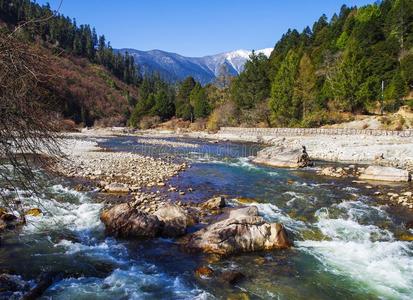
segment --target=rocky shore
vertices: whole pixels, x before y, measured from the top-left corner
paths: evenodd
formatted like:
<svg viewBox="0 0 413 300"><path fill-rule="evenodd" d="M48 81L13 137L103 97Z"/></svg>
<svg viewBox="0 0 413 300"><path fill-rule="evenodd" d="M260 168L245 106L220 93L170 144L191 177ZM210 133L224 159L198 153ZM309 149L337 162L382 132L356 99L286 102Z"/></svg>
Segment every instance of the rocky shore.
<svg viewBox="0 0 413 300"><path fill-rule="evenodd" d="M338 163L363 164L394 167L413 172L413 138L410 133L404 135L402 131L397 134L393 132L380 131L376 135L363 133L363 131L357 132L350 132L344 135L335 133L333 129L330 133L317 133L317 129L308 129L316 132L314 133L306 133L307 129L286 129L285 133L281 132L276 134L262 133L250 128L238 128L230 131L222 130L216 133L198 132L148 131L146 131L146 134L160 138L177 136L181 137L200 138L210 139L216 141L224 141L253 142L266 144L270 147L264 152L293 152L305 145L307 149L308 153L313 160ZM260 162L265 162L262 157ZM140 132L140 134L145 134L145 132ZM271 164L271 160L266 163ZM275 162L272 165L277 166Z"/></svg>
<svg viewBox="0 0 413 300"><path fill-rule="evenodd" d="M364 186L367 190L371 190L375 198L392 206L402 206L413 210L413 193L410 185L405 183L412 179L408 171L391 167L370 166L366 167L354 165L348 165L346 166L331 166L319 168L317 170L317 174L321 176L339 178L345 178L352 179L352 184ZM387 184L382 184L387 182Z"/></svg>
<svg viewBox="0 0 413 300"><path fill-rule="evenodd" d="M381 131L381 135L366 135L362 134L340 135L315 134L311 135L299 135L299 129L296 135L286 136L266 136L250 134L237 134L242 132L242 128L230 132L222 131L212 134L204 132L180 132L151 130L147 131L131 132L125 129L118 129L114 131L109 129L93 130L84 131L80 136L94 136L98 133L102 133L102 136L115 135L137 135L151 138L142 140L150 140L150 143L172 143L164 138L176 137L199 138L208 139L215 142L223 141L258 142L265 143L269 146L258 152L257 156L252 158L253 163L285 168L298 168L311 165L311 161L302 162L302 146L306 146L306 152L309 158L314 161L321 161L330 163L330 167L319 169L316 173L321 176L340 178L352 178L354 182L373 187L380 185L386 182L397 182L401 183L411 181L413 169L413 138L408 135L398 134L387 134ZM377 196L384 198L392 204L399 205L413 209L413 198L402 195L411 193L411 188L406 186L402 188L390 189L384 192L377 190ZM400 194L397 197L386 194Z"/></svg>
<svg viewBox="0 0 413 300"><path fill-rule="evenodd" d="M106 194L114 194L120 197L128 195L120 204L108 203L100 216L105 225L107 234L124 238L151 238L158 237L181 238L180 242L186 251L213 254L224 256L236 253L289 248L292 244L282 224L268 223L259 215L256 207L238 208L227 207L226 200L222 197L217 197L200 204L176 201L174 202L158 192L151 192L146 188L157 187L165 187L165 181L189 166L185 164L176 164L153 158L131 153L117 152L107 152L97 146L97 142L75 139L66 139L64 145L63 150L67 157L55 166L58 173L68 177L79 177L91 180L97 184L100 191ZM187 236L188 229L196 225L204 228ZM153 143L160 142L164 144L162 140L154 139ZM169 191L175 191L175 187L169 187Z"/></svg>
<svg viewBox="0 0 413 300"><path fill-rule="evenodd" d="M266 144L270 147L264 151L268 154L271 152L293 152L305 145L308 153L313 160L338 163L359 164L363 164L393 167L403 169L413 173L413 138L410 132L405 134L403 132L379 131L376 135L372 134L366 134L361 130L345 134L336 134L334 130L331 130L331 134L324 132L317 133L317 129L286 129L285 133L281 131L276 134L263 133L259 131L249 128L236 128L232 130L221 130L215 133L210 133L203 131L191 131L191 132L156 130L134 131L124 128L116 128L114 129L107 128L101 129L84 130L82 133L76 134L76 136L99 136L121 135L144 136L162 140L169 137L180 137L209 139L216 142L221 141L253 142ZM316 132L311 134L311 130Z"/></svg>
<svg viewBox="0 0 413 300"><path fill-rule="evenodd" d="M101 189L108 191L106 192L122 193L135 192L139 190L143 187L157 186L165 186L164 180L176 175L188 166L185 164L176 164L153 158L131 153L121 152L106 152L102 149L98 148L96 142L74 139L68 139L64 141L63 148L66 158L57 164L55 171L69 177L81 177L97 181Z"/></svg>

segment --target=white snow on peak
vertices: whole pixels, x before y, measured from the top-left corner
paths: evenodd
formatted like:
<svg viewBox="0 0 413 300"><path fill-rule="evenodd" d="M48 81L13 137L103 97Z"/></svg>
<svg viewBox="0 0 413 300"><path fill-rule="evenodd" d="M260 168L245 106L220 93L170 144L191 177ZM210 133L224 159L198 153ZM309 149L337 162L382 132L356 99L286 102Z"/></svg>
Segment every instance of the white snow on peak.
<svg viewBox="0 0 413 300"><path fill-rule="evenodd" d="M224 53L227 59L229 60L235 58L240 58L249 59L249 58L253 51L241 49L239 50L232 51L230 52ZM257 54L261 54L261 53L267 56L268 57L270 56L273 50L273 48L264 48L266 49L255 50L256 55Z"/></svg>
<svg viewBox="0 0 413 300"><path fill-rule="evenodd" d="M243 69L245 64L249 59L249 58L253 51L241 49L225 53L224 54L226 61L236 70L238 74L241 73ZM273 50L273 48L266 48L264 49L256 50L255 53L257 54L261 54L261 53L267 56L268 57L270 56Z"/></svg>
<svg viewBox="0 0 413 300"><path fill-rule="evenodd" d="M136 63L144 73L149 73L158 72L169 80L174 81L182 80L189 76L193 76L197 80L204 84L214 81L219 74L223 65L226 65L230 74L234 76L240 74L243 70L246 62L248 61L252 51L243 49L212 55L201 57L187 57L174 53L159 50L143 51L132 49L119 49L121 53L127 52L134 57ZM270 48L255 50L256 54L262 53L268 57L274 49Z"/></svg>

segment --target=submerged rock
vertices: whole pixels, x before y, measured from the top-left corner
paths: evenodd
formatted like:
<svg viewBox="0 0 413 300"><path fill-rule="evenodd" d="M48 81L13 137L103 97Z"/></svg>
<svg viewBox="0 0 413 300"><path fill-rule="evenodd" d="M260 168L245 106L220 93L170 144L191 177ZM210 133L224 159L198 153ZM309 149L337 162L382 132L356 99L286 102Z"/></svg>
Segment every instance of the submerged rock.
<svg viewBox="0 0 413 300"><path fill-rule="evenodd" d="M25 215L28 215L36 217L40 215L41 213L42 215L42 210L38 208L34 208L27 210L25 213Z"/></svg>
<svg viewBox="0 0 413 300"><path fill-rule="evenodd" d="M365 180L385 181L398 182L407 182L411 180L410 175L408 171L392 167L374 166L370 166L363 171L362 171L359 177L360 179Z"/></svg>
<svg viewBox="0 0 413 300"><path fill-rule="evenodd" d="M251 205L251 207L236 209L231 211L226 219L216 222L193 234L189 237L185 246L187 250L203 252L213 254L224 255L229 255L235 253L277 249L284 249L290 247L291 245L286 232L281 224L273 223L267 223L263 218L259 216L257 207Z"/></svg>
<svg viewBox="0 0 413 300"><path fill-rule="evenodd" d="M240 198L236 198L235 200L240 203L243 204L249 204L258 203L256 199L243 197L238 197Z"/></svg>
<svg viewBox="0 0 413 300"><path fill-rule="evenodd" d="M231 285L234 285L240 282L244 279L245 279L245 275L242 273L238 271L226 271L221 274L220 279L225 282Z"/></svg>
<svg viewBox="0 0 413 300"><path fill-rule="evenodd" d="M7 274L0 274L0 293L3 294L7 292L13 293L14 292L22 292L26 290L28 290L29 286L26 282L22 280L20 276Z"/></svg>
<svg viewBox="0 0 413 300"><path fill-rule="evenodd" d="M227 300L250 300L250 299L249 295L245 292L242 292L238 293L232 293L227 296Z"/></svg>

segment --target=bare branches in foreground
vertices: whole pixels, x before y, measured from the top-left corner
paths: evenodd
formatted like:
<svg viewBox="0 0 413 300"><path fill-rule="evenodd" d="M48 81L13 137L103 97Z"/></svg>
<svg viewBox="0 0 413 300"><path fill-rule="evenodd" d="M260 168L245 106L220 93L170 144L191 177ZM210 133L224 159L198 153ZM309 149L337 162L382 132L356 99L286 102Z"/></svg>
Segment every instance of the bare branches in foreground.
<svg viewBox="0 0 413 300"><path fill-rule="evenodd" d="M44 83L52 76L49 71L49 60L36 45L30 46L0 28L0 160L0 187L7 187L13 189L19 188L27 191L36 192L36 187L34 166L44 166L50 158L57 158L61 156L59 142L58 125L51 100ZM1 188L0 194L3 199L5 189Z"/></svg>

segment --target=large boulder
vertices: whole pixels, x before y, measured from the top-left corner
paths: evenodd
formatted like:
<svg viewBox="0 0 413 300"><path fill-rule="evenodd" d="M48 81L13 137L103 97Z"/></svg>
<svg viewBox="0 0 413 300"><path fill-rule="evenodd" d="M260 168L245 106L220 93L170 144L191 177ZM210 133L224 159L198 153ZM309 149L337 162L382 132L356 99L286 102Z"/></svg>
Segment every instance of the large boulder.
<svg viewBox="0 0 413 300"><path fill-rule="evenodd" d="M115 206L108 210L103 211L101 215L101 221L105 224L107 233L117 236L127 238L133 237L142 238L159 236L162 231L163 223L155 216L143 212L137 209L128 203L124 203Z"/></svg>
<svg viewBox="0 0 413 300"><path fill-rule="evenodd" d="M105 224L107 233L113 235L128 238L134 237L139 238L151 238L160 236L169 237L177 237L185 234L188 226L192 222L192 218L187 213L184 209L176 205L166 205L151 213L143 211L130 203L124 203L115 206L108 210L103 211L101 215L101 221Z"/></svg>
<svg viewBox="0 0 413 300"><path fill-rule="evenodd" d="M408 171L392 167L374 166L370 166L360 173L359 178L363 180L385 181L398 182L407 182L411 180L410 175Z"/></svg>
<svg viewBox="0 0 413 300"><path fill-rule="evenodd" d="M175 237L180 236L185 234L188 224L190 220L185 210L177 205L167 205L157 210L154 214L163 224L162 235L168 237Z"/></svg>
<svg viewBox="0 0 413 300"><path fill-rule="evenodd" d="M258 164L262 164L274 167L289 168L301 168L313 165L307 153L305 147L293 149L286 148L282 146L275 146L273 147L269 147L262 150L257 153L257 157L252 160Z"/></svg>
<svg viewBox="0 0 413 300"><path fill-rule="evenodd" d="M185 246L187 250L197 252L202 252L224 256L237 253L287 248L291 246L286 232L281 224L273 223L267 223L263 218L259 216L257 207L251 205L251 207L236 209L232 210L225 219L212 224L197 232L189 236Z"/></svg>

